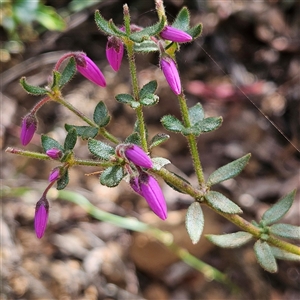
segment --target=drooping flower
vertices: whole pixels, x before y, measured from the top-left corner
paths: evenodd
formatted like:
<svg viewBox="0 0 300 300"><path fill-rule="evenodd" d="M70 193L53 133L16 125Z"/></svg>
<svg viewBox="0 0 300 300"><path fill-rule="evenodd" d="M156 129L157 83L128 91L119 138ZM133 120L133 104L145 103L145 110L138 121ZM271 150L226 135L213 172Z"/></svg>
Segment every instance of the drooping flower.
<svg viewBox="0 0 300 300"><path fill-rule="evenodd" d="M60 168L55 168L50 172L49 179L48 178L49 182L52 182L58 180L60 176Z"/></svg>
<svg viewBox="0 0 300 300"><path fill-rule="evenodd" d="M183 43L192 41L193 38L187 33L181 30L168 25L162 30L162 31L160 34L161 38L175 42Z"/></svg>
<svg viewBox="0 0 300 300"><path fill-rule="evenodd" d="M35 114L29 113L23 118L21 128L21 133L20 137L22 145L25 146L31 141L35 132L37 128L37 120Z"/></svg>
<svg viewBox="0 0 300 300"><path fill-rule="evenodd" d="M166 79L170 87L175 94L178 95L181 93L181 83L179 75L175 61L171 58L169 57L163 56L160 61L160 65Z"/></svg>
<svg viewBox="0 0 300 300"><path fill-rule="evenodd" d="M41 199L37 202L35 210L34 226L37 238L41 239L43 236L47 225L48 217L49 205L48 201L44 195L43 195Z"/></svg>
<svg viewBox="0 0 300 300"><path fill-rule="evenodd" d="M131 186L136 192L144 197L147 202L149 206L157 216L164 220L167 218L167 208L165 199L161 189L158 183L154 177L144 172L139 175L138 181L135 180L134 185L131 181ZM134 189L137 188L137 191Z"/></svg>
<svg viewBox="0 0 300 300"><path fill-rule="evenodd" d="M97 66L86 54L82 52L79 52L74 54L74 56L76 63L77 70L84 76L89 80L98 85L102 87L106 87L106 81L103 74Z"/></svg>
<svg viewBox="0 0 300 300"><path fill-rule="evenodd" d="M121 39L117 37L113 36L109 37L106 45L106 56L108 61L110 65L114 71L118 71L120 67L122 60L124 51L124 47Z"/></svg>
<svg viewBox="0 0 300 300"><path fill-rule="evenodd" d="M57 159L61 157L62 153L62 151L56 148L52 148L46 151L47 156L48 156L53 159Z"/></svg>
<svg viewBox="0 0 300 300"><path fill-rule="evenodd" d="M142 148L134 144L129 144L131 145L126 146L124 153L126 158L134 164L141 167L148 168L152 168L153 164L150 158L144 151Z"/></svg>

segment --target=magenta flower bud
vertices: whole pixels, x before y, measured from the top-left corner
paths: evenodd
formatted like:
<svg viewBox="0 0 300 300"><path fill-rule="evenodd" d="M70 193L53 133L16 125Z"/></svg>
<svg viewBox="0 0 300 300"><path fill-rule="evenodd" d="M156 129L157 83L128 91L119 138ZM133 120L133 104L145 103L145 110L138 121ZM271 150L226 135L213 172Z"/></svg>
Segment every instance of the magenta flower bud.
<svg viewBox="0 0 300 300"><path fill-rule="evenodd" d="M141 192L140 185L138 177L132 177L131 179L130 177L130 182L129 182L131 187L135 192L141 196L143 196Z"/></svg>
<svg viewBox="0 0 300 300"><path fill-rule="evenodd" d="M168 83L173 92L177 95L179 95L181 92L181 83L179 75L175 61L172 58L168 57L162 57L160 62L161 68Z"/></svg>
<svg viewBox="0 0 300 300"><path fill-rule="evenodd" d="M21 128L21 133L20 137L22 145L25 146L31 141L35 132L37 128L37 120L35 115L31 113L29 113L23 118Z"/></svg>
<svg viewBox="0 0 300 300"><path fill-rule="evenodd" d="M45 196L41 196L43 197L37 202L35 210L34 226L37 238L41 239L43 236L47 225L48 217L49 205L48 201Z"/></svg>
<svg viewBox="0 0 300 300"><path fill-rule="evenodd" d="M122 60L124 51L124 47L121 39L113 36L112 37L108 37L108 41L106 45L106 56L108 61L110 65L114 71L118 71L120 67Z"/></svg>
<svg viewBox="0 0 300 300"><path fill-rule="evenodd" d="M167 219L167 208L164 196L160 187L158 183L155 178L151 176L146 173L142 173L139 177L139 187L142 195L146 200L148 204L155 214L163 220Z"/></svg>
<svg viewBox="0 0 300 300"><path fill-rule="evenodd" d="M93 61L84 53L83 52L75 53L74 56L76 63L77 70L85 77L89 80L98 85L104 87L106 86L106 81L103 74Z"/></svg>
<svg viewBox="0 0 300 300"><path fill-rule="evenodd" d="M61 157L62 153L62 151L56 148L52 148L48 150L47 149L46 153L50 158L55 159L59 159Z"/></svg>
<svg viewBox="0 0 300 300"><path fill-rule="evenodd" d="M160 34L161 38L175 42L183 43L192 41L192 36L191 36L185 32L179 29L175 28L171 26L166 26L162 31Z"/></svg>
<svg viewBox="0 0 300 300"><path fill-rule="evenodd" d="M144 151L141 147L140 147L136 145L133 144L126 146L124 153L126 158L134 164L141 167L148 168L152 168L153 164L150 158Z"/></svg>
<svg viewBox="0 0 300 300"><path fill-rule="evenodd" d="M48 178L49 182L52 182L58 180L60 176L60 168L55 168L50 172L49 179Z"/></svg>

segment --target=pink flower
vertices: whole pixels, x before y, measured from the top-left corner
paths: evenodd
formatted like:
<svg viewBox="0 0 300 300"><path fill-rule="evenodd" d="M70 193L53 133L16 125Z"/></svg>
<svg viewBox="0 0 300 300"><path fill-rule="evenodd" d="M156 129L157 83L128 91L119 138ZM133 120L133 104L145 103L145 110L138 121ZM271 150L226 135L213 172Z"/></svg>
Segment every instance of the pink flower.
<svg viewBox="0 0 300 300"><path fill-rule="evenodd" d="M147 202L149 206L157 216L163 220L167 219L167 208L164 196L160 187L158 183L154 177L144 172L138 177L130 179L130 184L134 191L144 197Z"/></svg>
<svg viewBox="0 0 300 300"><path fill-rule="evenodd" d="M108 41L106 45L106 56L109 63L113 69L114 71L118 71L120 67L122 60L124 51L124 47L121 39L113 36L112 37L108 37Z"/></svg>
<svg viewBox="0 0 300 300"><path fill-rule="evenodd" d="M124 153L125 153L125 157L134 164L141 167L148 168L152 168L153 164L150 158L144 151L141 147L140 147L136 145L133 144L129 145L124 147L126 147Z"/></svg>
<svg viewBox="0 0 300 300"><path fill-rule="evenodd" d="M47 225L48 217L49 204L48 201L45 196L41 196L43 197L37 202L35 211L34 226L37 238L41 239L43 236Z"/></svg>
<svg viewBox="0 0 300 300"><path fill-rule="evenodd" d="M21 128L21 133L20 137L22 145L25 146L31 141L35 132L37 128L37 120L35 115L31 113L29 113L23 118Z"/></svg>
<svg viewBox="0 0 300 300"><path fill-rule="evenodd" d="M75 53L74 56L76 63L77 70L84 76L89 80L98 85L104 87L106 86L106 81L103 74L93 61L84 53L82 52L78 52L80 53Z"/></svg>
<svg viewBox="0 0 300 300"><path fill-rule="evenodd" d="M48 156L53 159L57 159L61 157L62 153L62 151L56 148L52 148L46 151L47 156Z"/></svg>
<svg viewBox="0 0 300 300"><path fill-rule="evenodd" d="M192 36L191 36L185 32L179 29L175 28L171 26L166 26L162 31L160 34L161 38L175 42L183 43L192 41Z"/></svg>
<svg viewBox="0 0 300 300"><path fill-rule="evenodd" d="M49 182L52 182L58 180L60 176L60 168L55 168L50 172L49 179L48 178Z"/></svg>
<svg viewBox="0 0 300 300"><path fill-rule="evenodd" d="M181 83L178 71L176 65L175 61L172 58L168 57L162 57L160 63L161 68L168 83L173 92L177 95L179 95L181 92Z"/></svg>

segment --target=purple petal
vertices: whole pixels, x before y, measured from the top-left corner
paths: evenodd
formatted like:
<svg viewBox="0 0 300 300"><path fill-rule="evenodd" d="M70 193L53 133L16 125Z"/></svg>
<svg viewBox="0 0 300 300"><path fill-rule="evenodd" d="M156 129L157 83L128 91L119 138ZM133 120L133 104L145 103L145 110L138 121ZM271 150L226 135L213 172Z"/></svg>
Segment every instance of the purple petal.
<svg viewBox="0 0 300 300"><path fill-rule="evenodd" d="M192 41L192 36L191 36L185 32L179 29L175 28L171 26L166 26L160 34L161 38L175 42L183 43Z"/></svg>
<svg viewBox="0 0 300 300"><path fill-rule="evenodd" d="M81 74L94 83L100 86L105 87L106 85L106 81L103 74L93 61L87 56L83 53L81 53L75 55L76 65L77 69Z"/></svg>
<svg viewBox="0 0 300 300"><path fill-rule="evenodd" d="M46 198L44 196L37 202L36 206L34 222L34 226L37 238L42 238L43 236L47 225L48 217L49 204Z"/></svg>
<svg viewBox="0 0 300 300"><path fill-rule="evenodd" d="M148 204L155 214L163 220L167 219L167 208L165 199L161 189L158 183L155 178L145 173L141 175L140 184L141 193L148 203Z"/></svg>
<svg viewBox="0 0 300 300"><path fill-rule="evenodd" d="M52 148L46 151L47 156L48 156L53 159L57 159L61 157L62 151L56 148Z"/></svg>
<svg viewBox="0 0 300 300"><path fill-rule="evenodd" d="M21 133L20 137L22 145L25 146L31 141L37 128L37 120L34 114L28 114L23 118L21 128Z"/></svg>
<svg viewBox="0 0 300 300"><path fill-rule="evenodd" d="M143 151L143 149L136 145L131 145L126 148L125 153L126 158L132 162L134 164L141 167L148 168L152 168L153 165L151 160L149 156Z"/></svg>
<svg viewBox="0 0 300 300"><path fill-rule="evenodd" d="M52 182L57 180L60 176L60 169L58 168L56 168L52 170L49 176L49 182Z"/></svg>
<svg viewBox="0 0 300 300"><path fill-rule="evenodd" d="M114 71L118 71L121 65L122 60L124 51L124 47L122 42L119 38L115 37L109 37L108 40L106 47L106 56L109 63L110 64Z"/></svg>
<svg viewBox="0 0 300 300"><path fill-rule="evenodd" d="M177 95L179 95L181 92L181 84L179 74L175 63L174 60L169 57L163 57L160 62L161 68L168 83L173 92Z"/></svg>

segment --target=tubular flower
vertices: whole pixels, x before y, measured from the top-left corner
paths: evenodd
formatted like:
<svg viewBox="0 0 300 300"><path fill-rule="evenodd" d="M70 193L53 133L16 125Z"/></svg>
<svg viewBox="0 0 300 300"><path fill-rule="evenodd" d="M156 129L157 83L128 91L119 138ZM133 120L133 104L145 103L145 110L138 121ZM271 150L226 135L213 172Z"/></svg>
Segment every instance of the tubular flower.
<svg viewBox="0 0 300 300"><path fill-rule="evenodd" d="M57 159L61 157L62 153L62 151L56 148L52 148L46 151L46 155L53 159Z"/></svg>
<svg viewBox="0 0 300 300"><path fill-rule="evenodd" d="M185 32L179 29L175 28L171 26L166 26L162 31L160 34L161 38L175 42L183 43L192 41L192 36L191 36Z"/></svg>
<svg viewBox="0 0 300 300"><path fill-rule="evenodd" d="M181 83L179 75L175 61L172 58L168 57L162 57L160 61L160 65L166 79L170 87L175 94L178 95L181 93Z"/></svg>
<svg viewBox="0 0 300 300"><path fill-rule="evenodd" d="M34 226L37 238L41 239L43 236L47 225L48 217L49 205L48 201L45 196L41 196L43 197L37 202L35 210Z"/></svg>
<svg viewBox="0 0 300 300"><path fill-rule="evenodd" d="M143 149L136 145L132 144L128 146L126 146L124 153L126 158L134 164L141 167L148 168L152 168L153 164L149 156L145 153Z"/></svg>
<svg viewBox="0 0 300 300"><path fill-rule="evenodd" d="M106 56L108 61L110 65L114 71L118 71L120 67L122 60L124 51L124 47L121 39L113 36L112 37L108 37L108 41L106 45Z"/></svg>
<svg viewBox="0 0 300 300"><path fill-rule="evenodd" d="M75 53L74 56L76 62L76 66L78 71L79 72L89 80L98 85L102 87L106 87L106 81L103 74L93 61L85 54L85 53L81 52L79 53Z"/></svg>
<svg viewBox="0 0 300 300"><path fill-rule="evenodd" d="M29 113L23 118L21 128L21 133L20 137L22 145L25 146L31 141L35 132L37 128L37 120L35 115L31 113Z"/></svg>
<svg viewBox="0 0 300 300"><path fill-rule="evenodd" d="M160 187L158 183L154 177L146 173L143 173L139 175L138 181L131 182L131 187L139 194L144 197L147 202L149 206L157 216L163 220L167 219L167 208L164 196Z"/></svg>
<svg viewBox="0 0 300 300"><path fill-rule="evenodd" d="M60 174L60 168L55 168L50 172L49 179L48 178L49 182L52 182L57 180L58 178L59 180Z"/></svg>

